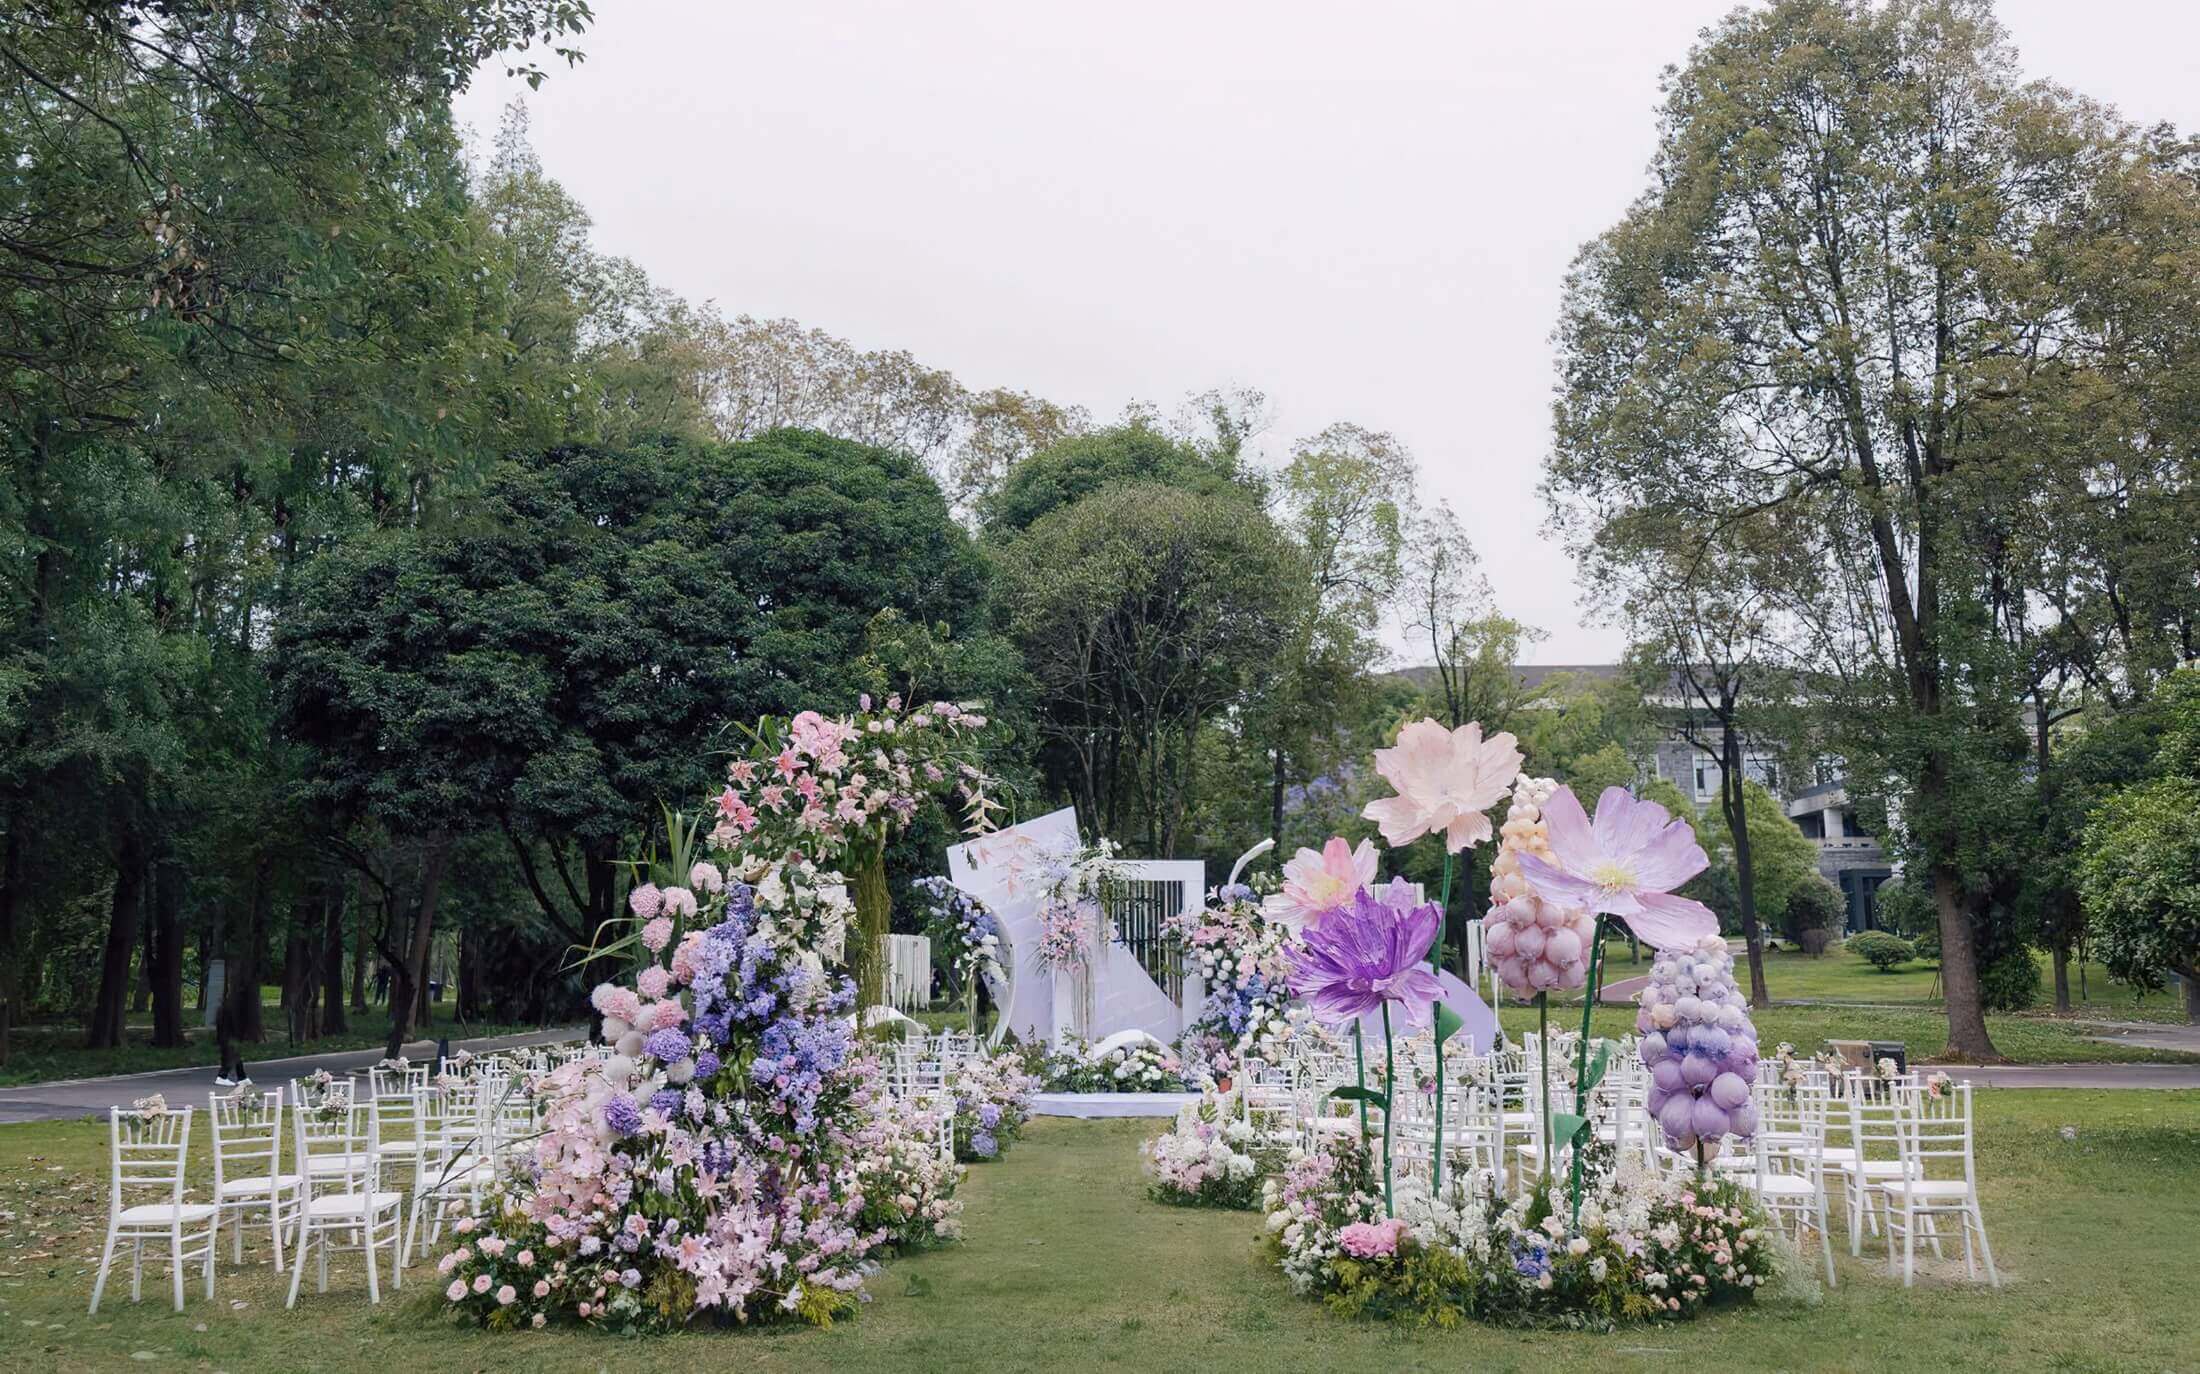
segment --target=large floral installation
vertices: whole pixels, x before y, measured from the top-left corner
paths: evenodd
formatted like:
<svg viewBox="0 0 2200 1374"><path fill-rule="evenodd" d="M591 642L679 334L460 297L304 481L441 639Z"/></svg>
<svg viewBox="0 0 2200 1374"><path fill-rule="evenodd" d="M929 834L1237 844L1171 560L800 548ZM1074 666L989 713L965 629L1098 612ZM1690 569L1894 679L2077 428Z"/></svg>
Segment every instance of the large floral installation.
<svg viewBox="0 0 2200 1374"><path fill-rule="evenodd" d="M1126 1033L1095 1044L1072 1038L1051 1049L1035 1045L1036 1073L1048 1092L1084 1094L1174 1092L1184 1090L1187 1066L1175 1051L1151 1038Z"/></svg>
<svg viewBox="0 0 2200 1374"><path fill-rule="evenodd" d="M1114 841L1103 837L1095 845L1043 855L1031 878L1040 895L1038 947L1034 954L1040 967L1052 971L1079 971L1087 968L1101 940L1111 937L1106 909L1108 899L1128 877Z"/></svg>
<svg viewBox="0 0 2200 1374"><path fill-rule="evenodd" d="M1445 901L1421 902L1405 883L1373 886L1374 862L1336 841L1319 856L1306 851L1293 887L1308 910L1290 954L1290 985L1316 1019L1354 1046L1357 1080L1330 1095L1359 1106L1359 1131L1330 1135L1264 1186L1272 1253L1296 1287L1352 1314L1399 1315L1444 1325L1463 1319L1594 1325L1681 1315L1752 1294L1780 1269L1778 1241L1755 1204L1702 1167L1723 1136L1755 1126L1745 1087L1757 1052L1711 912L1671 893L1708 862L1686 823L1616 787L1601 795L1593 822L1567 788L1522 775L1512 738L1423 721L1401 730L1397 747L1376 753L1377 769L1399 792L1365 808L1393 846L1433 833L1445 836L1447 894L1453 853L1496 834L1484 811L1511 792L1484 933L1494 972L1508 989L1535 1002L1542 1035L1543 1175L1515 1196L1501 1196L1489 1175L1445 1178L1442 1050L1470 1015L1493 1034L1494 1018L1465 985L1435 966ZM1645 1053L1672 1146L1703 1147L1694 1174L1614 1166L1589 1117L1613 1048L1589 1033L1606 929L1622 925L1662 952L1644 1022ZM1432 1033L1437 1059L1433 1161L1426 1176L1400 1179L1393 1168L1390 1111L1398 1036ZM1551 991L1584 988L1581 1033L1554 1033L1547 1014ZM1569 1112L1555 1100L1553 1082L1573 1095ZM1366 1059L1376 1045L1383 1057L1371 1076Z"/></svg>
<svg viewBox="0 0 2200 1374"><path fill-rule="evenodd" d="M1292 887L1287 870L1284 892L1264 902L1254 886L1234 883L1217 889L1202 908L1170 916L1163 929L1188 973L1197 972L1205 989L1203 1006L1179 1037L1178 1048L1190 1077L1223 1082L1253 1063L1280 1063L1293 1033L1286 1016L1291 1000L1289 951L1294 939L1288 896Z"/></svg>
<svg viewBox="0 0 2200 1374"><path fill-rule="evenodd" d="M1266 1250L1301 1295L1316 1297L1341 1315L1395 1319L1446 1328L1467 1319L1503 1325L1612 1329L1620 1323L1684 1318L1753 1298L1769 1284L1806 1293L1816 1281L1737 1184L1605 1163L1589 1174L1578 1221L1569 1223L1563 1197L1540 1191L1504 1198L1484 1179L1453 1178L1438 1195L1417 1188L1386 1207L1377 1162L1361 1139L1338 1135L1318 1150L1296 1152L1285 1168L1262 1185Z"/></svg>
<svg viewBox="0 0 2200 1374"><path fill-rule="evenodd" d="M608 1053L562 1066L534 1083L542 1118L526 1167L499 1181L478 1213L455 1222L455 1246L440 1258L449 1306L498 1329L569 1321L626 1330L669 1329L703 1318L743 1324L794 1319L825 1325L856 1306L866 1276L890 1250L951 1239L958 1231L958 1166L941 1154L941 1106L888 1094L879 1062L853 1026L857 984L847 971L850 904L840 873L850 849L908 821L927 798L958 791L974 824L987 819L981 779L957 758L960 740L983 720L951 704L904 712L898 703L837 721L811 712L760 726L752 755L733 761L707 838L717 858L699 858L700 828L671 817L671 854L629 893L630 929L593 953L635 962L632 978L600 984L591 995Z"/></svg>

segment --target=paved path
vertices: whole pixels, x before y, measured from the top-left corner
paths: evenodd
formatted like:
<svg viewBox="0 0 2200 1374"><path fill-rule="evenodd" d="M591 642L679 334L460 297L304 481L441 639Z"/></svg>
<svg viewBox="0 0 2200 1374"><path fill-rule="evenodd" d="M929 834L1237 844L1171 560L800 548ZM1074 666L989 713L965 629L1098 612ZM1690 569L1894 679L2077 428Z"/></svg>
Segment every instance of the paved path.
<svg viewBox="0 0 2200 1374"><path fill-rule="evenodd" d="M1925 1072L1943 1071L1956 1078L1987 1086L2017 1088L2131 1089L2200 1089L2200 1064L2072 1064L1974 1067L1959 1065L1912 1064Z"/></svg>
<svg viewBox="0 0 2200 1374"><path fill-rule="evenodd" d="M2086 1037L2101 1042L2177 1051L2200 1055L2200 1024L2181 1023L2106 1021L2088 1021L2077 1023L2091 1030L2101 1032Z"/></svg>
<svg viewBox="0 0 2200 1374"><path fill-rule="evenodd" d="M158 1093L177 1105L192 1103L204 1107L206 1095L216 1088L217 1066L203 1066L97 1078L49 1082L0 1089L0 1122L70 1119L104 1112L106 1108ZM384 1056L378 1048L275 1059L247 1059L247 1070L262 1086L270 1086L323 1069L339 1074L369 1069ZM500 1037L452 1041L452 1048L478 1052L579 1039L586 1035L586 1027L574 1026ZM404 1046L407 1056L417 1061L433 1057L437 1042L423 1039Z"/></svg>

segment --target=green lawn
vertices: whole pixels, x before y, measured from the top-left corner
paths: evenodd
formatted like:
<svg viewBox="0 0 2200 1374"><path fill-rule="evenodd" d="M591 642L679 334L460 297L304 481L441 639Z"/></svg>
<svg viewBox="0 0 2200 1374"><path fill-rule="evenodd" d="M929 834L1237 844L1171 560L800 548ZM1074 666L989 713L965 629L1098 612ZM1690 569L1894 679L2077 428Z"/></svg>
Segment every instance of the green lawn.
<svg viewBox="0 0 2200 1374"><path fill-rule="evenodd" d="M83 1047L84 1029L72 1026L13 1027L8 1063L0 1066L0 1086L218 1064L221 1056L211 1028L189 1027L187 1046L157 1050L149 1044L150 1025L132 1025L126 1029L124 1047L94 1051ZM290 1046L279 1014L268 1017L266 1041L243 1047L247 1065L267 1059L369 1048L385 1043L388 1025L386 1008L351 1014L351 1031ZM523 1032L536 1027L482 1022L460 1023L448 1003L436 1006L430 1027L414 1029L408 1039L473 1038Z"/></svg>
<svg viewBox="0 0 2200 1374"><path fill-rule="evenodd" d="M1689 1325L1600 1336L1484 1330L1426 1333L1338 1321L1299 1299L1253 1255L1256 1217L1161 1207L1143 1199L1134 1148L1153 1123L1040 1121L1004 1162L972 1171L965 1244L892 1263L870 1283L878 1301L833 1331L701 1332L642 1342L569 1331L494 1336L444 1323L423 1268L400 1300L370 1310L354 1260L340 1259L329 1296L304 1295L291 1313L269 1268L222 1266L216 1302L194 1299L180 1317L159 1301L129 1305L126 1282L95 1319L83 1313L102 1219L103 1136L88 1123L0 1126L0 1366L64 1370L160 1367L238 1371L396 1369L654 1372L734 1366L745 1371L1150 1370L1658 1370L1709 1357L1718 1368L1853 1371L1862 1369L2152 1371L2193 1367L2200 1317L2181 1264L2200 1222L2200 1093L1988 1091L1978 1097L1987 1224L2008 1285L1998 1293L1938 1276L1907 1292L1841 1249L1841 1282L1817 1307L1734 1312Z"/></svg>

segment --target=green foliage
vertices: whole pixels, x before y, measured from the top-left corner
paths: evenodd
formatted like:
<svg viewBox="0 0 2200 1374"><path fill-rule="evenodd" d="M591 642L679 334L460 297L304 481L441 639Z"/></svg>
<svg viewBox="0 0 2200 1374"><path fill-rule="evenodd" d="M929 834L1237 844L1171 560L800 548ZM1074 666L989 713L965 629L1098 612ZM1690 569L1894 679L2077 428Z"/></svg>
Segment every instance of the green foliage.
<svg viewBox="0 0 2200 1374"><path fill-rule="evenodd" d="M2078 877L2095 949L2115 975L2144 987L2160 987L2164 970L2191 979L2200 974L2200 780L2172 776L2129 789L2106 802L2089 825Z"/></svg>
<svg viewBox="0 0 2200 1374"><path fill-rule="evenodd" d="M1847 916L1846 903L1839 889L1821 877L1813 877L1790 892L1783 914L1783 930L1790 940L1802 940L1807 932L1834 932L1842 928Z"/></svg>
<svg viewBox="0 0 2200 1374"><path fill-rule="evenodd" d="M1259 491L1231 454L1203 451L1143 423L1132 423L1067 438L1015 465L982 511L987 532L996 537L1012 536L1029 529L1047 515L1069 507L1106 488L1131 484L1150 484L1203 495L1257 501Z"/></svg>
<svg viewBox="0 0 2200 1374"><path fill-rule="evenodd" d="M1931 893L1920 885L1904 877L1894 877L1883 882L1877 891L1877 918L1881 927L1913 942L1929 934L1933 936L1937 954L1938 915Z"/></svg>
<svg viewBox="0 0 2200 1374"><path fill-rule="evenodd" d="M1882 972L1891 972L1916 957L1916 951L1908 941L1880 930L1869 930L1850 936L1844 943L1844 949L1860 957Z"/></svg>
<svg viewBox="0 0 2200 1374"><path fill-rule="evenodd" d="M1996 1011L2022 1011L2034 1005L2038 999L2042 981L2039 967L2029 948L2020 942L2011 940L2002 949L1990 951L1980 960L1980 1000L1985 1008Z"/></svg>

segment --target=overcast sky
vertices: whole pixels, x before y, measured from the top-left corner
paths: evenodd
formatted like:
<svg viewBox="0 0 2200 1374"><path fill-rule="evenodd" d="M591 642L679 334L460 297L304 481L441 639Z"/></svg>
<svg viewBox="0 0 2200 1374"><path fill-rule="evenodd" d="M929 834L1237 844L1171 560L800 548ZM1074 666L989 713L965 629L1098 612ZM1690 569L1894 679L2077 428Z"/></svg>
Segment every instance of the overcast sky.
<svg viewBox="0 0 2200 1374"><path fill-rule="evenodd" d="M1548 443L1553 328L1564 269L1579 245L1610 225L1645 184L1660 68L1684 59L1698 29L1733 6L1720 0L1140 3L1074 7L1021 0L761 4L746 0L601 0L581 68L557 71L529 100L534 140L547 168L590 208L602 249L636 259L659 283L741 314L792 317L868 348L903 348L975 388L1022 388L1111 417L1136 398L1171 409L1184 394L1220 384L1259 387L1272 401L1276 445L1343 418L1395 433L1420 457L1426 496L1450 499L1482 554L1503 610L1549 632L1531 657L1546 664L1610 660L1621 646L1548 538L1535 486ZM2200 125L2200 8L2185 0L2006 0L1999 8L2029 71L2117 104L2133 119ZM491 70L460 101L460 117L485 137L517 87Z"/></svg>

